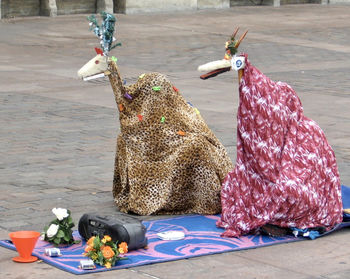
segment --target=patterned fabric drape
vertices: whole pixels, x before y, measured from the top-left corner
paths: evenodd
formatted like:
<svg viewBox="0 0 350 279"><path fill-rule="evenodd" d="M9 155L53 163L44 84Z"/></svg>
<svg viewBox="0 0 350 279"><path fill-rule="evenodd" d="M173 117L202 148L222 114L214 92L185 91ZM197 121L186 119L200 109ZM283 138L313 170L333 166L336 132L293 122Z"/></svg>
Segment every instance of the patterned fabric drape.
<svg viewBox="0 0 350 279"><path fill-rule="evenodd" d="M291 87L285 83L272 81L249 63L246 55L246 65L239 88L240 100L237 116L238 121L237 134L237 159L235 167L225 178L221 194L222 206L222 216L217 225L226 229L222 236L236 237L254 230L268 223L284 227L311 228L321 226L330 229L336 224L342 222L342 205L339 174L334 153L320 127L312 120L304 116L302 105L298 97Z"/></svg>

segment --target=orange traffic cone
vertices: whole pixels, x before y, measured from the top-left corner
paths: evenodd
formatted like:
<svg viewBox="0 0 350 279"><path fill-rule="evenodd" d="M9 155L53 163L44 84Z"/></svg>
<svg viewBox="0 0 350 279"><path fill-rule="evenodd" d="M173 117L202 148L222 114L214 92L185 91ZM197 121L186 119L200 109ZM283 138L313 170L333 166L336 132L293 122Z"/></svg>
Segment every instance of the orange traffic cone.
<svg viewBox="0 0 350 279"><path fill-rule="evenodd" d="M36 261L38 258L34 256L31 255L37 241L40 235L40 233L39 232L31 231L19 231L15 232L9 233L9 235L19 254L19 256L12 258L13 261L18 262L23 262L27 263Z"/></svg>

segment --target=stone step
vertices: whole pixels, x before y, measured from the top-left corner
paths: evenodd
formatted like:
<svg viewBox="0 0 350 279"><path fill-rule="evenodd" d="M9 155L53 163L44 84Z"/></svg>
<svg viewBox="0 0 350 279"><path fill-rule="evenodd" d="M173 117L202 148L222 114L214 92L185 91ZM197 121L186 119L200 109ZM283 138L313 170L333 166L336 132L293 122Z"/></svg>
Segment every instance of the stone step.
<svg viewBox="0 0 350 279"><path fill-rule="evenodd" d="M7 18L29 16L52 16L74 14L97 13L104 11L111 13L138 14L136 13L153 13L192 10L203 9L223 9L235 6L269 5L276 6L291 4L311 4L309 3L324 4L350 3L350 0L147 0L80 0L70 1L62 0L0 0L0 18Z"/></svg>

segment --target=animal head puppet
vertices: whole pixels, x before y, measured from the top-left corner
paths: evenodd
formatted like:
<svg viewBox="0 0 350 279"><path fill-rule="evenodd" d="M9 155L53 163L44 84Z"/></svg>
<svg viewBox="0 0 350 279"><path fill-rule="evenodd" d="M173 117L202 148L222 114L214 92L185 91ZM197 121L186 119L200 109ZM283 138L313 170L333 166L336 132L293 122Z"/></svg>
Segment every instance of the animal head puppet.
<svg viewBox="0 0 350 279"><path fill-rule="evenodd" d="M241 43L247 34L248 30L236 41L236 36L238 32L239 28L236 28L231 37L229 41L226 42L225 47L226 51L225 54L224 59L215 61L202 65L198 67L198 71L204 72L208 72L207 74L201 75L201 79L207 79L231 70L231 68L238 70L243 69L245 65L244 63L244 59L235 56L238 51L238 48Z"/></svg>
<svg viewBox="0 0 350 279"><path fill-rule="evenodd" d="M108 74L107 72L109 63L113 60L117 61L115 57L109 58L109 52L114 48L121 45L121 43L115 43L113 46L113 42L116 41L115 37L113 36L115 29L114 29L116 18L111 14L103 12L101 14L103 24L99 25L95 16L93 15L89 16L88 19L90 22L90 30L93 30L94 34L100 39L100 44L101 48L95 48L97 55L84 65L78 72L78 76L82 78L86 81L92 79L98 78Z"/></svg>
<svg viewBox="0 0 350 279"><path fill-rule="evenodd" d="M318 230L323 231L329 230L342 221L342 205L339 174L334 153L320 127L313 121L304 115L302 105L297 95L289 85L283 82L273 82L250 63L246 54L229 57L235 53L246 32L236 43L234 39L237 29L230 41L226 44L227 58L231 58L231 66L239 72L239 96L240 100L237 115L237 156L235 168L228 174L224 181L221 194L222 206L221 218L217 225L226 229L222 236L238 237L244 234L255 232L266 225L273 225L297 231L306 229L314 232L309 234L314 235ZM203 65L198 69L212 71L201 78L207 78L230 69L229 61L221 60Z"/></svg>
<svg viewBox="0 0 350 279"><path fill-rule="evenodd" d="M184 99L177 88L164 75L157 73L144 74L140 75L136 83L128 86L123 84L115 58L108 58L109 44L102 44L108 47L102 51L79 70L78 75L86 80L97 75L108 76L112 86L119 112L120 127L121 131L117 138L117 149L115 159L113 190L113 196L116 204L122 212L133 212L141 215L160 214L178 214L189 213L210 214L219 213L221 209L220 192L223 179L233 166L223 146L208 127L201 116L198 109ZM100 38L102 32L97 32Z"/></svg>

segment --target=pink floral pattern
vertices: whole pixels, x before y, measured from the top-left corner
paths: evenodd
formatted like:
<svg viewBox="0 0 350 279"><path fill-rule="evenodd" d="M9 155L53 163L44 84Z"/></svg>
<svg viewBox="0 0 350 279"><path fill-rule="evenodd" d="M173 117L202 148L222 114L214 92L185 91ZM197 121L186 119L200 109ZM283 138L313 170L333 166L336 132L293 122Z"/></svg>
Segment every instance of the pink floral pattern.
<svg viewBox="0 0 350 279"><path fill-rule="evenodd" d="M226 229L222 236L237 237L255 230L267 223L285 227L311 228L321 226L330 229L342 220L342 206L340 182L335 155L320 127L312 120L304 116L302 105L297 95L287 83L272 81L249 63L245 54L246 64L239 88L240 100L237 116L238 121L237 134L237 159L235 167L226 177L223 183L221 195L222 207L222 215L217 225Z"/></svg>

